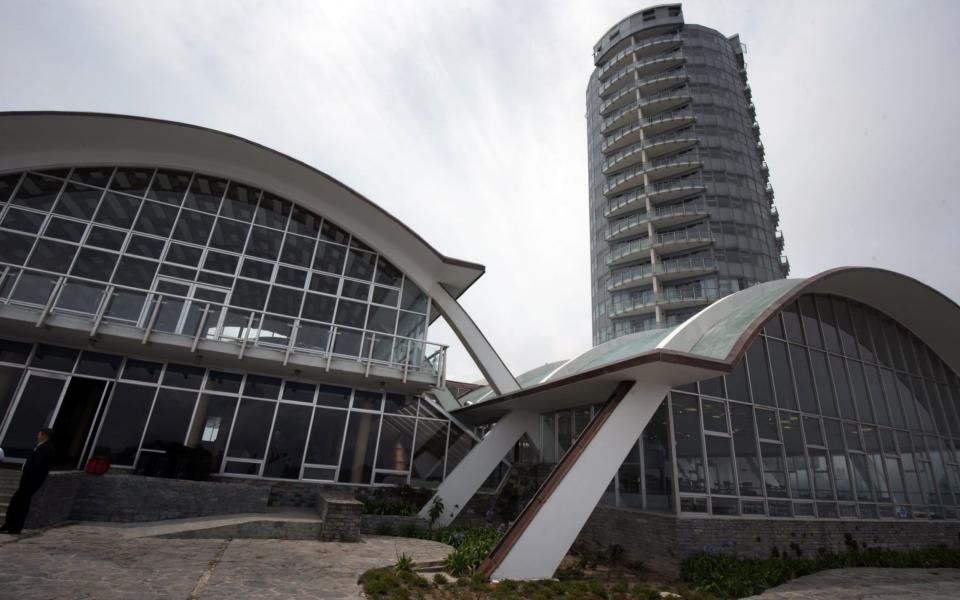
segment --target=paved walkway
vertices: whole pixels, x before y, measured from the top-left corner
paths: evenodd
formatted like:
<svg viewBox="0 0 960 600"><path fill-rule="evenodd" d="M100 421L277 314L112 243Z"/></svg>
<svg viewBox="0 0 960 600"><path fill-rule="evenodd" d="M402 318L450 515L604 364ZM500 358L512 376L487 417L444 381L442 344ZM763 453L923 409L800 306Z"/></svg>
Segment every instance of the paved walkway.
<svg viewBox="0 0 960 600"><path fill-rule="evenodd" d="M401 552L419 562L442 560L453 548L431 541L365 535L360 543L329 543L310 541L247 539L173 539L150 537L145 534L157 532L156 524L134 527L121 525L85 523L48 530L39 535L21 537L0 535L0 600L67 599L143 599L207 600L256 598L271 599L357 598L358 594L357 577L367 569L394 564Z"/></svg>
<svg viewBox="0 0 960 600"><path fill-rule="evenodd" d="M902 569L852 568L830 570L799 578L772 589L752 598L756 600L809 600L900 599L907 598L937 600L957 600L960 596L960 569Z"/></svg>

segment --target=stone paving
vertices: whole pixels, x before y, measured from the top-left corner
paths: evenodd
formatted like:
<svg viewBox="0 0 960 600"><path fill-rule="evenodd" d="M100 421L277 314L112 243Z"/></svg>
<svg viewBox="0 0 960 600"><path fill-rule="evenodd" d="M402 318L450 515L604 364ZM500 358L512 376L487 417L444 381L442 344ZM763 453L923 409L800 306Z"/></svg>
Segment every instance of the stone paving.
<svg viewBox="0 0 960 600"><path fill-rule="evenodd" d="M144 599L211 600L257 598L271 599L358 598L357 576L368 569L395 563L400 553L405 553L418 562L441 561L453 548L431 541L365 535L360 543L246 539L174 539L150 537L150 527L84 523L47 530L36 535L14 536L0 535L0 600L95 599L99 600Z"/></svg>
<svg viewBox="0 0 960 600"><path fill-rule="evenodd" d="M878 600L910 598L929 600L955 600L960 598L960 569L902 569L852 568L830 570L799 578L767 591L748 600L844 600L865 599Z"/></svg>

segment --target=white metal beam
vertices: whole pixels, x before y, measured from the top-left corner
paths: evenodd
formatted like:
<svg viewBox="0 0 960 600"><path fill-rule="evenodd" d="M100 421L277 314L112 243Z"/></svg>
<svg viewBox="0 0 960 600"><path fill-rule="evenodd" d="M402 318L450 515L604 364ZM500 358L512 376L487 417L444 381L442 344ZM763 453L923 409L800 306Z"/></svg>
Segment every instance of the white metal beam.
<svg viewBox="0 0 960 600"><path fill-rule="evenodd" d="M546 499L491 576L495 580L509 579L522 580L551 578L598 503L625 458L667 394L669 386L637 382L631 389L600 428L562 480Z"/></svg>
<svg viewBox="0 0 960 600"><path fill-rule="evenodd" d="M444 526L452 522L523 434L532 429L539 421L539 414L522 411L512 411L499 420L478 445L474 447L452 472L448 474L432 498L421 510L419 514L422 518L429 519L430 511L435 499L440 498L445 509L439 519L435 522L435 526Z"/></svg>

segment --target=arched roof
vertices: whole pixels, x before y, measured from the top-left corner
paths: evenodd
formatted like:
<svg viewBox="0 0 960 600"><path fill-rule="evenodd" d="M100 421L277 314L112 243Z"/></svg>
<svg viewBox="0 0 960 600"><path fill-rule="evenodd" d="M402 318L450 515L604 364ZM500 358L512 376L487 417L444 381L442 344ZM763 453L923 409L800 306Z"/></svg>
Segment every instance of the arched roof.
<svg viewBox="0 0 960 600"><path fill-rule="evenodd" d="M768 320L802 294L830 294L849 298L871 306L895 319L919 337L956 372L960 373L960 306L936 290L908 276L884 269L861 267L840 267L803 279L784 279L763 283L722 298L678 326L624 336L597 346L545 373L541 367L518 377L523 383L520 391L498 397L478 389L471 394L479 403L457 410L458 417L471 422L489 420L510 409L527 405L536 410L585 403L606 397L607 390L622 380L651 381L679 385L731 371Z"/></svg>
<svg viewBox="0 0 960 600"><path fill-rule="evenodd" d="M362 195L329 175L291 157L240 137L206 128L164 120L112 114L69 112L0 112L0 172L68 166L99 166L106 165L145 166L196 171L242 182L269 191L330 219L385 255L425 291L441 284L455 299L483 274L484 266L444 256L406 225Z"/></svg>

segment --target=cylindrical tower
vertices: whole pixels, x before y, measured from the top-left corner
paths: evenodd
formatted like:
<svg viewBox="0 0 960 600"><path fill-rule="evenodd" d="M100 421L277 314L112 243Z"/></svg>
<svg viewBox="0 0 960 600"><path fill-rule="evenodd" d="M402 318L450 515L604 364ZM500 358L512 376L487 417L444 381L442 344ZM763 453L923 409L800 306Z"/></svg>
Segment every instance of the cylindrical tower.
<svg viewBox="0 0 960 600"><path fill-rule="evenodd" d="M621 335L680 323L716 299L756 283L784 277L789 271L770 184L739 36L727 37L712 29L684 23L680 4L651 7L627 17L609 30L593 48L595 66L587 88L593 341L595 345Z"/></svg>

